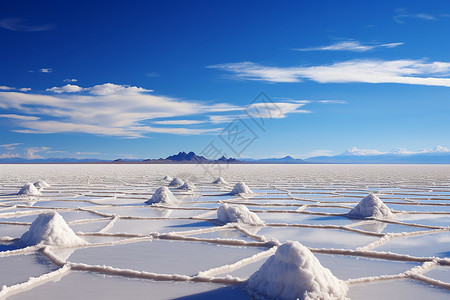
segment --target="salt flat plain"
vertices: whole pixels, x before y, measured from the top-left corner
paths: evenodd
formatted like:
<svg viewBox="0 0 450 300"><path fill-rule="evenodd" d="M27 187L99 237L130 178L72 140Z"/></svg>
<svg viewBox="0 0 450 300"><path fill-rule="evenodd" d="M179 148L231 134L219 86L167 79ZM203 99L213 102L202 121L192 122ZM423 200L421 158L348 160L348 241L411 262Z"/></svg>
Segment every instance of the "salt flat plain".
<svg viewBox="0 0 450 300"><path fill-rule="evenodd" d="M346 297L353 299L450 299L450 165L234 165L224 166L221 175L227 183L212 183L218 176L207 175L201 165L89 165L0 165L0 287L0 298L17 299L46 299L59 297L66 299L103 299L136 298L169 299L250 298L245 289L246 280L275 252L278 245L288 240L297 241L310 249L323 265L350 287ZM50 211L57 211L77 235L90 243L79 247L17 247L16 242L29 228L38 215ZM345 215L370 192L374 192L394 213L393 219L350 219ZM221 224L217 219L217 208L224 203L243 204L266 224L255 226L238 223ZM180 203L174 206L145 204L159 187L170 185L165 176L177 177L196 185L191 191L169 187ZM24 184L43 180L50 185L38 196L16 195ZM255 193L243 197L228 194L241 180Z"/></svg>

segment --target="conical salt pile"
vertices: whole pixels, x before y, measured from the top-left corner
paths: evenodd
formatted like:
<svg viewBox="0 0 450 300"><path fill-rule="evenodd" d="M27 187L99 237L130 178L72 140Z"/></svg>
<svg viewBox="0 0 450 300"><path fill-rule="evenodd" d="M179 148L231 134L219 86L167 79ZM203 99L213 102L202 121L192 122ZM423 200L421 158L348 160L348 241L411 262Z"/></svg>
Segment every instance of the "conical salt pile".
<svg viewBox="0 0 450 300"><path fill-rule="evenodd" d="M169 189L170 188L164 187L159 187L148 201L144 202L147 204L153 204L158 203L170 205L177 205L179 202Z"/></svg>
<svg viewBox="0 0 450 300"><path fill-rule="evenodd" d="M346 283L340 280L333 275L330 270L322 266L319 261L310 250L298 242L288 241L277 249L276 253L267 260L261 267L261 268L250 277L247 283L246 288L250 295L258 299L346 299L345 296L348 290Z"/></svg>
<svg viewBox="0 0 450 300"><path fill-rule="evenodd" d="M29 230L22 235L18 242L22 246L29 246L41 244L46 245L64 247L73 247L88 244L85 240L77 236L64 220L63 217L56 212L50 212L48 213L40 214L30 226Z"/></svg>
<svg viewBox="0 0 450 300"><path fill-rule="evenodd" d="M361 200L348 214L349 217L364 218L372 217L379 218L391 218L393 215L391 211L377 196L371 193Z"/></svg>

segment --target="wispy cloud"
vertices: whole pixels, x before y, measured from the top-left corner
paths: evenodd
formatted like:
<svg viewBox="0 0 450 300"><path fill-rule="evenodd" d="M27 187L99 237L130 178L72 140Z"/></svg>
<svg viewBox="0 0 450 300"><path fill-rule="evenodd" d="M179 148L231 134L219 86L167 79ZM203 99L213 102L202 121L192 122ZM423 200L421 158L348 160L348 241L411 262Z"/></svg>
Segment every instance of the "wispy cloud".
<svg viewBox="0 0 450 300"><path fill-rule="evenodd" d="M344 41L332 44L333 45L314 47L294 49L294 50L299 51L346 51L363 52L371 50L377 48L393 48L404 44L400 42L393 43L366 45L362 44L358 41L354 41L350 40L351 41Z"/></svg>
<svg viewBox="0 0 450 300"><path fill-rule="evenodd" d="M394 15L394 19L397 23L402 24L406 23L405 19L418 19L430 21L434 21L438 20L436 17L430 14L422 13L411 14L407 13L401 13L395 16Z"/></svg>
<svg viewBox="0 0 450 300"><path fill-rule="evenodd" d="M0 145L0 147L1 147L7 150L12 150L16 149L16 147L23 144L24 143L12 143L10 144L6 144Z"/></svg>
<svg viewBox="0 0 450 300"><path fill-rule="evenodd" d="M53 70L50 68L41 68L39 71L39 72L44 73L51 73Z"/></svg>
<svg viewBox="0 0 450 300"><path fill-rule="evenodd" d="M265 66L250 62L234 63L214 65L209 67L232 73L236 78L248 80L255 80L271 82L300 82L304 79L308 79L314 81L322 83L345 83L352 82L375 83L395 83L450 87L450 78L448 78L450 71L450 62L428 62L424 60L392 60L392 61L369 59L362 60L354 60L339 62L329 65L322 65L307 67L279 67Z"/></svg>
<svg viewBox="0 0 450 300"><path fill-rule="evenodd" d="M31 25L27 24L26 20L25 20L21 18L5 18L0 21L0 27L1 27L8 30L22 32L33 32L46 31L54 29L55 26L53 24L37 25Z"/></svg>
<svg viewBox="0 0 450 300"><path fill-rule="evenodd" d="M450 149L441 146L437 146L429 149L422 149L414 151L407 150L403 148L397 147L387 152L385 152L373 149L360 149L356 147L353 147L346 151L340 155L354 155L356 156L375 155L389 154L402 155L423 154L450 153Z"/></svg>
<svg viewBox="0 0 450 300"><path fill-rule="evenodd" d="M150 94L151 90L138 87L118 85L109 83L86 88L75 88L81 93L68 93L72 87L57 87L50 89L56 95L28 94L16 92L0 92L0 107L6 109L20 111L21 114L7 114L1 116L17 120L16 124L19 128L13 131L23 133L46 133L79 132L100 135L106 135L128 137L143 137L150 133L163 133L187 135L194 134L205 134L218 132L221 128L190 128L186 126L191 124L177 124L183 126L157 127L148 125L148 120L178 117L182 116L207 114L213 112L231 112L242 111L241 107L225 103L209 105L194 101L183 101L178 99Z"/></svg>
<svg viewBox="0 0 450 300"><path fill-rule="evenodd" d="M281 102L273 103L256 103L249 105L246 109L246 111L250 116L260 118L265 118L274 119L285 118L286 114L293 113L311 113L307 110L300 110L299 108L304 106L306 104L300 103L295 103Z"/></svg>
<svg viewBox="0 0 450 300"><path fill-rule="evenodd" d="M38 154L37 153L46 151L50 149L49 147L32 147L26 149L26 158L31 159L38 159L43 157Z"/></svg>
<svg viewBox="0 0 450 300"><path fill-rule="evenodd" d="M54 87L47 89L46 90L46 91L50 91L56 93L68 93L79 92L83 90L80 86L69 84L66 85L61 87Z"/></svg>
<svg viewBox="0 0 450 300"><path fill-rule="evenodd" d="M314 150L310 152L300 156L303 158L315 157L320 156L330 156L332 155L332 151L330 150Z"/></svg>
<svg viewBox="0 0 450 300"><path fill-rule="evenodd" d="M76 152L75 154L79 156L82 155L99 155L102 153L96 152Z"/></svg>
<svg viewBox="0 0 450 300"><path fill-rule="evenodd" d="M319 100L316 102L320 103L327 104L348 104L348 102L344 100Z"/></svg>
<svg viewBox="0 0 450 300"><path fill-rule="evenodd" d="M207 121L195 120L164 120L162 121L156 121L152 122L155 124L166 125L192 125L205 123Z"/></svg>
<svg viewBox="0 0 450 300"><path fill-rule="evenodd" d="M21 156L17 153L2 153L1 155L0 153L0 158L14 158L19 157Z"/></svg>
<svg viewBox="0 0 450 300"><path fill-rule="evenodd" d="M76 82L79 80L75 79L64 79L63 82Z"/></svg>
<svg viewBox="0 0 450 300"><path fill-rule="evenodd" d="M41 119L39 117L23 115L11 114L0 114L0 118L6 118L20 120L37 120Z"/></svg>
<svg viewBox="0 0 450 300"><path fill-rule="evenodd" d="M17 90L23 92L27 92L31 90L31 88L18 88L6 86L0 86L0 92L1 90L6 91L10 91Z"/></svg>

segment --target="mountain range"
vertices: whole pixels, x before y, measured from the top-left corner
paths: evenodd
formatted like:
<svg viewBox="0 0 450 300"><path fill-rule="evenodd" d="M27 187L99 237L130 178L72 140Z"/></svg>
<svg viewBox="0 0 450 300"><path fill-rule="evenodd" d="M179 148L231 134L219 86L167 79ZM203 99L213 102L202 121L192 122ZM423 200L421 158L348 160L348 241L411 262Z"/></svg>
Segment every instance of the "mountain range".
<svg viewBox="0 0 450 300"><path fill-rule="evenodd" d="M396 148L388 152L382 152L375 150L367 150L354 147L338 155L330 156L319 156L302 159L294 158L290 156L286 156L281 158L267 158L263 159L241 158L243 159L228 158L224 156L218 159L212 160L200 155L198 155L191 151L187 153L183 151L165 158L153 159L119 159L113 160L62 158L34 159L18 158L4 158L0 159L0 163L100 163L191 163L214 163L229 163L252 164L262 163L267 164L271 163L274 164L450 164L450 150L444 147L438 146L432 149L421 150L414 152L400 148Z"/></svg>

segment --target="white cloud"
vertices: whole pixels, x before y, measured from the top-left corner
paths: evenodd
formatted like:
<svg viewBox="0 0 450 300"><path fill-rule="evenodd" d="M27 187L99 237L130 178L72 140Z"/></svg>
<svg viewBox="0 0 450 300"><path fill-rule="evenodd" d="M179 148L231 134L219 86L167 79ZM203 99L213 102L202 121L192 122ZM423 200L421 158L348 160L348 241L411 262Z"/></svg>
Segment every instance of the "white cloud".
<svg viewBox="0 0 450 300"><path fill-rule="evenodd" d="M321 156L330 156L332 155L332 151L330 150L314 150L306 154L301 156L301 157L305 158Z"/></svg>
<svg viewBox="0 0 450 300"><path fill-rule="evenodd" d="M75 79L65 79L62 81L67 82L76 82L79 80Z"/></svg>
<svg viewBox="0 0 450 300"><path fill-rule="evenodd" d="M271 102L267 103L255 103L250 105L246 108L246 112L252 117L276 119L279 118L285 118L287 113L310 113L310 111L304 110L300 110L298 109L306 104L299 103L292 103L280 102L274 103Z"/></svg>
<svg viewBox="0 0 450 300"><path fill-rule="evenodd" d="M54 29L54 25L50 24L42 25L30 25L26 24L24 19L18 18L5 18L0 21L0 27L13 31L32 32L45 31Z"/></svg>
<svg viewBox="0 0 450 300"><path fill-rule="evenodd" d="M27 133L42 133L79 132L100 135L107 135L127 137L142 137L149 133L192 134L205 134L217 132L221 128L189 128L182 126L168 128L148 126L148 120L193 115L205 114L213 112L230 112L243 110L239 107L224 103L208 105L192 101L183 101L168 97L149 94L149 90L137 87L123 86L111 84L106 84L82 89L82 94L77 94L62 92L56 95L28 94L13 92L0 92L0 108L20 111L21 115L10 114L2 116L16 119L18 128L14 132ZM26 114L38 114L46 117L39 118L23 115ZM173 124L177 125L191 125L189 124Z"/></svg>
<svg viewBox="0 0 450 300"><path fill-rule="evenodd" d="M124 94L132 94L148 92L153 92L153 90L148 90L140 87L123 85L118 85L110 83L105 83L107 84L97 85L90 88L86 88L85 90L89 91L91 94L96 95L100 95L105 96L103 95Z"/></svg>
<svg viewBox="0 0 450 300"><path fill-rule="evenodd" d="M79 155L99 155L102 153L96 152L77 152L74 154Z"/></svg>
<svg viewBox="0 0 450 300"><path fill-rule="evenodd" d="M359 156L372 155L376 155L385 154L385 152L381 152L377 150L369 149L358 149L357 147L353 147L343 153L341 154L344 155L350 155Z"/></svg>
<svg viewBox="0 0 450 300"><path fill-rule="evenodd" d="M43 73L51 73L52 71L52 69L50 68L41 68L39 71Z"/></svg>
<svg viewBox="0 0 450 300"><path fill-rule="evenodd" d="M17 153L2 153L1 155L0 153L0 158L15 158L21 156Z"/></svg>
<svg viewBox="0 0 450 300"><path fill-rule="evenodd" d="M22 145L22 143L12 143L10 144L6 144L0 145L0 147L5 148L7 150L12 150L16 149L17 146Z"/></svg>
<svg viewBox="0 0 450 300"><path fill-rule="evenodd" d="M404 18L405 19L419 19L423 20L434 21L438 20L436 17L430 14L423 13L411 14L406 13L402 14L399 14L395 16L394 15L394 19L397 23L404 24L405 22Z"/></svg>
<svg viewBox="0 0 450 300"><path fill-rule="evenodd" d="M344 100L321 100L317 101L317 102L325 104L348 104L348 102Z"/></svg>
<svg viewBox="0 0 450 300"><path fill-rule="evenodd" d="M348 51L363 52L371 50L377 48L391 48L403 45L401 42L397 43L378 44L370 45L366 45L362 44L358 41L354 41L350 40L351 41L344 41L333 44L332 45L316 47L305 48L295 49L293 50L302 51Z"/></svg>
<svg viewBox="0 0 450 300"><path fill-rule="evenodd" d="M155 124L166 125L192 125L205 123L205 121L195 120L165 120L163 121L156 121L152 122Z"/></svg>
<svg viewBox="0 0 450 300"><path fill-rule="evenodd" d="M26 92L31 90L31 88L21 88L17 89L13 87L4 86L0 86L0 90L7 91L18 90L22 92Z"/></svg>
<svg viewBox="0 0 450 300"><path fill-rule="evenodd" d="M50 91L56 93L68 93L79 92L83 90L80 86L69 84L66 85L61 87L54 87L47 89L46 90L46 91Z"/></svg>
<svg viewBox="0 0 450 300"><path fill-rule="evenodd" d="M0 114L0 118L6 118L20 120L38 120L41 118L33 116L29 116L13 114Z"/></svg>
<svg viewBox="0 0 450 300"><path fill-rule="evenodd" d="M384 152L373 149L359 149L355 147L353 147L341 154L344 155L353 155L357 156L372 155L391 154L400 155L423 154L449 153L450 153L450 149L440 146L436 146L435 148L429 149L423 149L416 151L410 151L403 148L401 148L397 147L388 152Z"/></svg>
<svg viewBox="0 0 450 300"><path fill-rule="evenodd" d="M441 86L450 87L450 78L443 76L448 76L450 71L450 62L427 62L423 60L396 60L390 61L367 59L362 60L353 60L335 63L330 65L323 65L308 67L274 67L261 65L250 62L223 64L209 67L215 68L233 73L236 78L248 80L255 80L273 82L301 82L302 79L307 79L322 83L344 83L353 82L376 83L396 83L420 85ZM430 77L433 75L437 77Z"/></svg>
<svg viewBox="0 0 450 300"><path fill-rule="evenodd" d="M234 115L210 115L209 118L210 122L214 124L227 123L232 121L238 117L238 116ZM245 117L245 115L241 115L243 116L239 116L240 117Z"/></svg>
<svg viewBox="0 0 450 300"><path fill-rule="evenodd" d="M263 118L285 118L287 114L296 113L307 113L311 111L300 109L306 104L311 102L307 100L297 100L279 101L268 104L252 104L246 108L226 103L206 104L194 101L187 101L158 95L150 94L151 90L133 86L125 86L108 83L85 88L69 84L62 87L54 87L47 90L56 93L49 95L32 93L0 92L0 107L11 112L19 110L20 114L5 114L0 116L16 120L13 132L36 134L61 133L74 132L132 138L144 137L151 133L159 133L183 135L212 134L219 132L223 128L215 127L211 128L211 124L216 124L230 122L238 116L242 118L256 117ZM176 120L170 119L195 115L202 116L202 120ZM198 125L194 129L190 125ZM208 116L210 120L203 120ZM40 115L37 117L31 115Z"/></svg>
<svg viewBox="0 0 450 300"><path fill-rule="evenodd" d="M26 158L31 159L38 159L43 157L35 153L42 152L46 151L50 149L49 147L31 147L26 149Z"/></svg>

